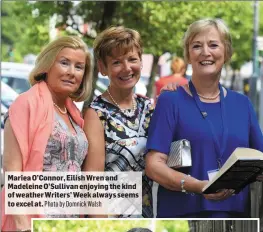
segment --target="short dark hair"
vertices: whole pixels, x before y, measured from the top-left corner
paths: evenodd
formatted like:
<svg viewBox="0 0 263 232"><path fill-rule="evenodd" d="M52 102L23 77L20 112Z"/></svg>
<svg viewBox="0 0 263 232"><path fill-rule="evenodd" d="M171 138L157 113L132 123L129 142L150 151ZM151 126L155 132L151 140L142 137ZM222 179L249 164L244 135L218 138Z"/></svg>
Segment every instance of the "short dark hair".
<svg viewBox="0 0 263 232"><path fill-rule="evenodd" d="M149 229L145 228L133 228L127 231L128 232L153 232Z"/></svg>
<svg viewBox="0 0 263 232"><path fill-rule="evenodd" d="M121 26L111 26L103 31L98 35L94 41L93 46L95 58L98 62L98 60L102 60L105 66L107 66L106 61L106 56L112 56L112 52L116 49L118 55L123 55L135 48L138 50L138 54L141 59L142 53L142 44L141 37L138 31L128 28Z"/></svg>

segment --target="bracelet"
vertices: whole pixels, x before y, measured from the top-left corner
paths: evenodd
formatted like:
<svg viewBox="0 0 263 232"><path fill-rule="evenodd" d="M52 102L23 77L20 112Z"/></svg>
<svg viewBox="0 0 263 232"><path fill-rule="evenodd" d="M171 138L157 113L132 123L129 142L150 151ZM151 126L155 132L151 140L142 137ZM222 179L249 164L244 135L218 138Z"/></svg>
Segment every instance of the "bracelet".
<svg viewBox="0 0 263 232"><path fill-rule="evenodd" d="M19 230L19 232L31 232L31 229L26 229L24 230Z"/></svg>
<svg viewBox="0 0 263 232"><path fill-rule="evenodd" d="M181 192L186 193L184 194L188 194L189 193L185 190L184 186L185 180L183 179L182 178L180 182L181 184Z"/></svg>
<svg viewBox="0 0 263 232"><path fill-rule="evenodd" d="M189 192L188 193L184 187L185 181L185 179L181 179L180 183L181 185L181 192L185 193L186 194L190 193ZM186 178L191 176L189 175L189 173L186 177ZM196 194L192 193L191 193L192 196Z"/></svg>

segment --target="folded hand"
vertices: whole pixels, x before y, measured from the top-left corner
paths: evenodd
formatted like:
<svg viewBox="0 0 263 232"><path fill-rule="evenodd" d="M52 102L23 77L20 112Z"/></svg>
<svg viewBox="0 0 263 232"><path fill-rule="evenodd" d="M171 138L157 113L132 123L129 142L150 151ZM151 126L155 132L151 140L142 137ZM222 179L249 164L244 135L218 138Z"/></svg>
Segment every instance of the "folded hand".
<svg viewBox="0 0 263 232"><path fill-rule="evenodd" d="M221 201L226 199L232 196L232 194L233 196L235 191L232 189L221 189L223 190L219 190L217 193L209 194L203 194L204 197L208 200Z"/></svg>
<svg viewBox="0 0 263 232"><path fill-rule="evenodd" d="M263 174L261 174L257 176L256 179L258 181L263 182Z"/></svg>

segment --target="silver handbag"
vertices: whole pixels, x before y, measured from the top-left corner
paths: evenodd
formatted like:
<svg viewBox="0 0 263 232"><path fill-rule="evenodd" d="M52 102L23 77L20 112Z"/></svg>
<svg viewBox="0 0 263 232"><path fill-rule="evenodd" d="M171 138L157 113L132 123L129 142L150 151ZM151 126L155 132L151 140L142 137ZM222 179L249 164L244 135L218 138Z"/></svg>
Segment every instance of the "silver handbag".
<svg viewBox="0 0 263 232"><path fill-rule="evenodd" d="M171 143L170 151L169 154L167 162L167 165L171 168L175 168L173 169L184 167L188 167L192 166L191 149L190 143L188 140L184 139L176 141L175 141Z"/></svg>

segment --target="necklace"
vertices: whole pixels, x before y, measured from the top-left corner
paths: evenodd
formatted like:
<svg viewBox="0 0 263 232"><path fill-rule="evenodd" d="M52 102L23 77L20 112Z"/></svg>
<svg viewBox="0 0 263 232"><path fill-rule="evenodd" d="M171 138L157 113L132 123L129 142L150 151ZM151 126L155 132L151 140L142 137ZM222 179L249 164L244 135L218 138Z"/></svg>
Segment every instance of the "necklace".
<svg viewBox="0 0 263 232"><path fill-rule="evenodd" d="M137 107L136 102L133 96L132 99L132 106L133 106L131 110L127 111L129 110L122 109L119 105L114 99L109 91L109 89L107 89L107 93L108 93L110 97L113 102L119 109L124 115L130 118L134 116L135 115L136 107Z"/></svg>
<svg viewBox="0 0 263 232"><path fill-rule="evenodd" d="M198 93L197 94L198 96L206 100L215 100L220 94L220 92L219 92L213 97L207 97L202 95Z"/></svg>
<svg viewBox="0 0 263 232"><path fill-rule="evenodd" d="M215 96L211 97L207 97L202 95L197 92L197 95L201 98L207 100L215 100L220 94L220 90ZM188 89L191 89L189 87L189 83L188 85Z"/></svg>
<svg viewBox="0 0 263 232"><path fill-rule="evenodd" d="M55 107L59 110L59 112L63 114L67 114L67 110L65 106L64 112L57 104L53 103Z"/></svg>

